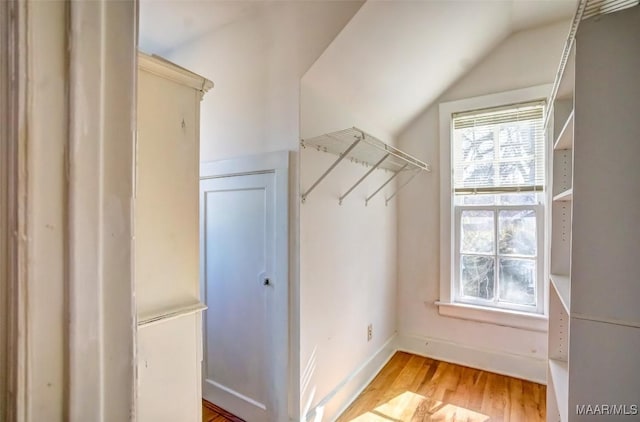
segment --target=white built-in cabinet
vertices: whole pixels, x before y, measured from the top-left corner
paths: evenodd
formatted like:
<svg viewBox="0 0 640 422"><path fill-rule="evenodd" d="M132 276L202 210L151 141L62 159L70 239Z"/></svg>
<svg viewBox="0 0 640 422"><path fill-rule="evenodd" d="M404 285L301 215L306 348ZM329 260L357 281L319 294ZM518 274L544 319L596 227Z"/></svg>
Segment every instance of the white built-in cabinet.
<svg viewBox="0 0 640 422"><path fill-rule="evenodd" d="M622 412L633 413L633 405L640 406L640 205L640 7L637 6L613 13L594 17L581 21L552 107L553 141L551 251L549 297L549 358L547 400L547 421L606 420L627 420L605 414L582 416L577 413L580 406L621 405ZM628 420L639 420L637 414Z"/></svg>
<svg viewBox="0 0 640 422"><path fill-rule="evenodd" d="M140 53L138 57L138 93L134 204L135 262L135 293L138 321L137 348L138 374L137 420L141 422L201 421L201 372L202 350L201 311L205 308L200 301L199 274L199 135L200 103L204 93L214 85L206 79L160 58Z"/></svg>

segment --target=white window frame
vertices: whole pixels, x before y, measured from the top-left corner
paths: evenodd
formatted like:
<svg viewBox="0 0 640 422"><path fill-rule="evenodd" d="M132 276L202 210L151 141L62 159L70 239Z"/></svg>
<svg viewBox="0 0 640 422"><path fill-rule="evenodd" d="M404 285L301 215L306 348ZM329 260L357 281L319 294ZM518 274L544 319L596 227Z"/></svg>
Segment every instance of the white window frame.
<svg viewBox="0 0 640 422"><path fill-rule="evenodd" d="M453 201L454 200L452 178L453 174L452 155L452 114L457 113L546 99L553 85L547 84L532 87L441 103L439 107L440 139L440 300L436 302L440 315L474 320L542 332L547 332L547 310L545 305L548 294L548 284L543 281L548 279L548 246L549 231L546 223L549 219L549 197L545 197L545 206L540 206L541 210L536 213L538 223L543 220L538 241L537 261L538 259L537 312L524 311L516 306L510 308L486 306L486 302L479 300L456 301L455 290L457 263L455 251L457 239ZM549 131L545 143L546 165L545 163L546 185L550 187L549 154L548 141ZM502 209L502 206L475 206L474 209Z"/></svg>
<svg viewBox="0 0 640 422"><path fill-rule="evenodd" d="M534 210L536 217L537 240L536 263L536 302L537 306L534 310L529 306L497 302L499 282L495 284L496 300L486 300L479 298L465 297L460 294L460 255L474 255L454 252L452 273L454 274L453 281L457 285L452 287L454 298L453 302L515 311L543 313L544 290L543 286L544 280L544 261L543 257L544 233L544 204L532 204L530 205L462 205L454 206L454 222L460 221L462 212L467 210L494 211L494 253L478 254L480 256L492 256L496 258L495 264L496 282L498 278L498 271L499 259L502 255L495 250L498 246L498 212L505 210ZM454 251L460 251L461 233L460 224L454 224ZM522 257L531 259L533 257Z"/></svg>

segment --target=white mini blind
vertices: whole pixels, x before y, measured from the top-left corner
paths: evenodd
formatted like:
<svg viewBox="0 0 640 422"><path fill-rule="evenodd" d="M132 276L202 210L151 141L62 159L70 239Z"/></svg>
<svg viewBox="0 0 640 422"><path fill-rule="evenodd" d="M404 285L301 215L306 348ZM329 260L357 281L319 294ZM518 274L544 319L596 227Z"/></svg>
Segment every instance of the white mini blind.
<svg viewBox="0 0 640 422"><path fill-rule="evenodd" d="M588 0L582 16L582 20L596 16L615 12L640 5L639 0Z"/></svg>
<svg viewBox="0 0 640 422"><path fill-rule="evenodd" d="M453 170L454 190L456 194L475 193L489 193L542 191L545 182L544 153L544 101L534 102L454 114L452 123L453 129Z"/></svg>

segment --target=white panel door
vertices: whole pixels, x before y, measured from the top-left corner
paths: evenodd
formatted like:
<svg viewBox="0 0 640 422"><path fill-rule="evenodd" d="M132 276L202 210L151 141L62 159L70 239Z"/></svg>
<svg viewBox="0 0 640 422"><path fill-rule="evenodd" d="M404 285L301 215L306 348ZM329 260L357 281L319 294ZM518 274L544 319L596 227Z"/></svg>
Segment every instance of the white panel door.
<svg viewBox="0 0 640 422"><path fill-rule="evenodd" d="M203 296L207 306L204 322L203 398L250 422L271 421L273 413L272 394L268 385L273 376L273 352L269 336L275 324L273 313L274 287L278 280L274 280L275 251L275 173L265 173L206 179L201 181L203 281Z"/></svg>

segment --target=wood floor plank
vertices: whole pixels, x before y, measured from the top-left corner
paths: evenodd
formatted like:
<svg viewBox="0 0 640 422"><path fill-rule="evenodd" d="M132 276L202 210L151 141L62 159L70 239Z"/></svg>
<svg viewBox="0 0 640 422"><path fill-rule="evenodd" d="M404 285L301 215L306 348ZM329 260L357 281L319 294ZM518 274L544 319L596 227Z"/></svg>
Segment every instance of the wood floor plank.
<svg viewBox="0 0 640 422"><path fill-rule="evenodd" d="M203 422L245 422L240 418L234 415L212 403L208 401L203 399L202 402L202 412Z"/></svg>
<svg viewBox="0 0 640 422"><path fill-rule="evenodd" d="M388 392L388 388L395 380L411 357L409 353L397 352L385 366L385 370L380 372L363 392L360 397L362 399L355 402L344 412L344 416L352 419L361 414L366 413L367 409L374 409L378 404L383 402L385 392Z"/></svg>
<svg viewBox="0 0 640 422"><path fill-rule="evenodd" d="M509 420L526 420L525 413L525 404L523 398L523 385L522 381L517 379L512 378L508 380L509 404L510 404L509 413Z"/></svg>
<svg viewBox="0 0 640 422"><path fill-rule="evenodd" d="M338 418L338 422L371 422L375 421L394 422L431 422L435 421L456 422L460 421L471 422L520 422L541 422L545 420L546 408L546 387L538 384L492 373L408 354L403 352L398 352L372 382L345 412Z"/></svg>

